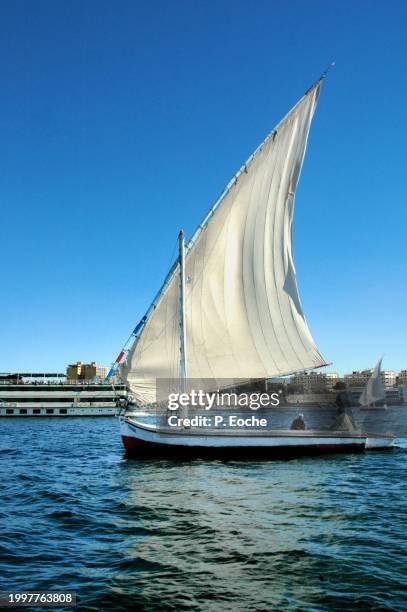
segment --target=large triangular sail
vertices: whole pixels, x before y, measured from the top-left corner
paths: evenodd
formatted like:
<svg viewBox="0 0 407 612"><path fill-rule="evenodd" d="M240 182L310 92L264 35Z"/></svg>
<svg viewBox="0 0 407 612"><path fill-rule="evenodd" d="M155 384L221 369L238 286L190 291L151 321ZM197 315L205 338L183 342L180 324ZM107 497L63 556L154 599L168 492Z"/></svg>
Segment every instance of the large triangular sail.
<svg viewBox="0 0 407 612"><path fill-rule="evenodd" d="M323 366L325 362L312 337L306 322L298 292L293 255L292 230L295 191L303 161L310 125L320 92L321 81L318 81L268 136L228 185L223 195L200 226L187 247L185 262L185 313L189 379L261 379ZM152 403L155 399L156 378L177 378L179 374L179 292L178 265L174 264L161 292L147 316L142 329L121 367L121 374L127 381L133 395L138 403Z"/></svg>

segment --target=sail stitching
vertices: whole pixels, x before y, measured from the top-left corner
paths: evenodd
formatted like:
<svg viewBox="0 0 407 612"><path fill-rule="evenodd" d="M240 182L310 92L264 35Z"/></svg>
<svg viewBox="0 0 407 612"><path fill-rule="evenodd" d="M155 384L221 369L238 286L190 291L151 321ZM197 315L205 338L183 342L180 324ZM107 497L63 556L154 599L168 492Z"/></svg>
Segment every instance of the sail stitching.
<svg viewBox="0 0 407 612"><path fill-rule="evenodd" d="M288 332L279 295L278 282L276 275L275 265L273 268L273 276L276 300L278 305L281 321L284 328L286 338L291 348L292 353L296 356L298 362L302 364L302 361L299 357L294 347L293 342ZM278 254L276 254L276 242L275 237L276 233L277 215L278 211L277 206L280 201L280 196L283 186L283 180L284 176L282 175L279 182L277 191L276 204L273 208L273 235L274 239L273 246L273 258L276 262ZM282 349L282 353L287 364L289 363L289 361L286 350Z"/></svg>
<svg viewBox="0 0 407 612"><path fill-rule="evenodd" d="M271 216L273 229L272 236L275 238L275 227L277 209L276 205L272 206L269 206L269 202L271 190L275 182L275 175L276 171L278 154L281 148L281 138L278 138L277 148L278 147L274 160L274 165L273 170L270 176L265 214L265 226L268 226L268 220ZM286 353L280 341L273 319L269 314L269 317L274 336L277 342L281 354L286 362L288 364ZM268 279L266 278L265 267L264 265L264 280L266 288L266 292L267 302L269 306L269 311L270 313L270 301L269 292L267 291L268 285ZM278 300L278 295L274 265L273 267L273 281L276 289L275 292L276 299ZM275 240L274 238L271 246L273 263L276 259L274 250L275 246ZM264 237L263 244L263 264L265 261L265 243L266 237ZM283 322L284 321L280 310L280 315ZM281 372L281 368L277 369Z"/></svg>
<svg viewBox="0 0 407 612"><path fill-rule="evenodd" d="M274 160L274 165L269 177L264 176L263 181L265 184L265 189L268 193L267 198L267 202L273 184L273 180L277 163L278 154L281 147L281 141L277 136L277 142L275 146L275 137L272 144L271 142L269 146L271 148L265 153L266 161L273 146ZM278 371L280 370L271 352L263 326L258 305L257 292L256 293L256 302L258 319L263 335L265 345L270 356ZM280 353L284 356L284 352L278 337L272 318L268 315L273 331L273 335L279 347ZM266 204L265 226L266 224L266 219L272 208L275 214L275 206L270 207ZM263 243L262 247L263 253L263 264L265 259L265 232L263 235ZM255 227L257 226L260 209L258 208L256 212ZM255 258L254 255L252 259L253 273L254 278L254 272ZM263 269L265 284L267 286L264 265ZM268 294L266 289L267 302L269 303ZM253 241L253 250L255 246L255 241Z"/></svg>
<svg viewBox="0 0 407 612"><path fill-rule="evenodd" d="M307 127L304 143L303 153L301 159L298 163L299 170L297 175L292 197L291 229L292 233L292 226L295 209L295 193L300 178L307 147L308 138L312 119L315 110L317 98L319 94L319 89L315 92L315 96L312 107L308 109L308 114L306 122ZM305 329L308 335L312 339L313 349L314 352L323 362L324 360L317 348L314 341L304 314L302 307L301 308L301 316L304 323ZM300 337L305 353L310 353L305 344L303 334L304 330L300 329L291 307L291 316ZM300 304L301 304L301 300L297 287L297 293ZM297 146L297 152L299 148L300 140ZM313 356L315 359L315 354Z"/></svg>

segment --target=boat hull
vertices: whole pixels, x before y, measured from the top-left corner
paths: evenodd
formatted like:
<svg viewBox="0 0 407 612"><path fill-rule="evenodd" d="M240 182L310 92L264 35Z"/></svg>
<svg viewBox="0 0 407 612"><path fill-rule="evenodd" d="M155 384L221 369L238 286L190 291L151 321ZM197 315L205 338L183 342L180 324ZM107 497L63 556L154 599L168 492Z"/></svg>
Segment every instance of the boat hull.
<svg viewBox="0 0 407 612"><path fill-rule="evenodd" d="M126 455L140 458L165 457L212 457L241 459L245 460L252 457L275 458L282 458L306 455L319 455L325 453L348 452L364 452L366 437L338 432L329 433L323 432L291 431L250 433L244 432L239 433L202 435L201 433L190 432L186 433L159 432L151 427L142 425L124 417L120 419L121 436L126 451Z"/></svg>
<svg viewBox="0 0 407 612"><path fill-rule="evenodd" d="M391 450L397 447L394 436L381 436L377 435L375 436L368 436L366 439L366 444L365 446L366 450Z"/></svg>

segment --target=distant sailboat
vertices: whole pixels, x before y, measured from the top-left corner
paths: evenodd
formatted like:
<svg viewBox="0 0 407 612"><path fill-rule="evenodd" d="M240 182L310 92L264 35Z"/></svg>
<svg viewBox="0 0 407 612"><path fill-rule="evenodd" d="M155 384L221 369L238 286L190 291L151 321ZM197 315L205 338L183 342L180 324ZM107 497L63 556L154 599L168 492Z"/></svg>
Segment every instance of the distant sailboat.
<svg viewBox="0 0 407 612"><path fill-rule="evenodd" d="M359 401L361 405L361 410L366 410L370 411L374 410L378 410L382 411L387 410L387 405L377 406L376 402L383 400L386 396L381 376L381 366L383 357L381 357L373 370L361 395ZM395 445L395 441L394 436L388 435L371 435L367 434L366 443L366 450L380 450L393 448Z"/></svg>
<svg viewBox="0 0 407 612"><path fill-rule="evenodd" d="M382 358L380 358L367 382L367 383L361 394L359 401L363 409L379 409L377 408L385 409L383 405L380 407L376 406L376 402L383 400L386 396L381 377L381 368Z"/></svg>
<svg viewBox="0 0 407 612"><path fill-rule="evenodd" d="M322 76L265 139L233 178L190 240L185 244L183 232L179 235L179 254L155 299L121 351L109 375L113 373L120 362L120 374L127 384L137 407L148 411L156 400L157 379L200 379L259 380L322 367L326 364L314 341L306 321L298 291L293 255L292 230L295 192L304 158L311 121L315 111L322 83ZM223 432L161 431L156 426L141 422L129 413L120 418L121 435L126 450L139 456L166 454L232 454L245 457L252 453L319 452L334 450L364 450L366 438L358 431L299 431Z"/></svg>

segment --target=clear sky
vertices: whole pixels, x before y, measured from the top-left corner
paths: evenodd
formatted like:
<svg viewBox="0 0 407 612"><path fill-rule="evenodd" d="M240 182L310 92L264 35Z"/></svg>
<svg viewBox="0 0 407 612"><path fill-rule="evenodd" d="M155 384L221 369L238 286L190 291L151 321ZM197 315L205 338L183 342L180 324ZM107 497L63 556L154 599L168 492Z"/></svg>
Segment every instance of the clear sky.
<svg viewBox="0 0 407 612"><path fill-rule="evenodd" d="M407 75L407 3L403 0L377 1L311 0L203 1L7 0L0 3L0 169L1 234L0 371L27 370L63 370L68 362L95 360L108 366L146 309L169 267L180 227L190 235L238 167L332 60L337 64L325 82L312 129L296 200L295 251L300 294L310 327L323 355L341 372L372 366L383 352L385 369L407 368L407 197L406 175Z"/></svg>

